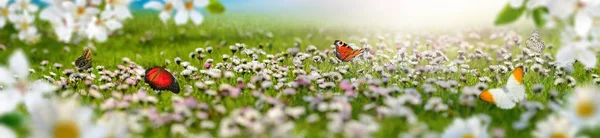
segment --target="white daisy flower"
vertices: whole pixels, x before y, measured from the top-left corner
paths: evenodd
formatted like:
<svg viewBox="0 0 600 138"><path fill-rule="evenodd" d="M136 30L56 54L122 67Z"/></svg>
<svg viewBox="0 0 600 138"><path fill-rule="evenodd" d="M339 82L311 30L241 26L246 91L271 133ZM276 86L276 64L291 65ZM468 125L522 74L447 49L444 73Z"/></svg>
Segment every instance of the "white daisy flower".
<svg viewBox="0 0 600 138"><path fill-rule="evenodd" d="M109 10L113 11L119 14L114 14L114 15L118 20L122 20L130 18L132 18L132 15L129 9L129 6L131 2L131 0L106 0L106 6L107 6L105 10Z"/></svg>
<svg viewBox="0 0 600 138"><path fill-rule="evenodd" d="M441 136L441 138L488 138L489 136L488 132L487 130L490 122L490 118L489 117L484 115L479 115L481 116L474 116L467 119L458 118L454 120L452 124L448 127L446 129Z"/></svg>
<svg viewBox="0 0 600 138"><path fill-rule="evenodd" d="M110 113L105 113L98 121L98 125L102 126L106 131L107 129L107 137L112 137L116 138L129 137L129 129L128 118L126 113L118 112L108 112Z"/></svg>
<svg viewBox="0 0 600 138"><path fill-rule="evenodd" d="M595 1L591 0L550 0L547 5L550 14L564 20L568 19L571 15L575 15L575 30L578 35L587 35L592 27L593 25L593 17L600 15L600 2Z"/></svg>
<svg viewBox="0 0 600 138"><path fill-rule="evenodd" d="M7 8L9 0L0 0L0 28L3 28L6 24L9 19L8 20L9 16L9 15L13 15L12 11L10 11L8 7Z"/></svg>
<svg viewBox="0 0 600 138"><path fill-rule="evenodd" d="M586 39L587 35L582 36L575 33L572 28L567 27L562 34L562 42L564 45L559 50L556 55L556 62L561 66L566 66L570 65L576 60L580 62L586 67L594 67L597 62L597 58L595 52L589 49L592 46L598 46L598 44L590 41Z"/></svg>
<svg viewBox="0 0 600 138"><path fill-rule="evenodd" d="M175 23L178 25L187 24L188 20L192 20L192 22L196 25L200 25L203 21L203 16L194 8L199 7L203 7L209 4L209 0L186 0L183 2L175 3L176 5L177 12L175 16Z"/></svg>
<svg viewBox="0 0 600 138"><path fill-rule="evenodd" d="M555 114L549 116L546 120L541 121L537 123L536 128L532 133L533 137L544 138L574 138L579 129L572 124L569 119Z"/></svg>
<svg viewBox="0 0 600 138"><path fill-rule="evenodd" d="M9 9L15 11L21 11L25 13L34 13L38 11L39 7L33 3L32 4L31 0L14 0L15 3L9 6Z"/></svg>
<svg viewBox="0 0 600 138"><path fill-rule="evenodd" d="M95 125L92 121L93 110L88 107L81 107L75 99L61 101L57 100L45 100L33 106L33 110L30 111L31 119L31 123L33 130L32 137L37 138L41 138L50 136L53 137L62 137L64 138L71 137L94 138L105 137L106 133L103 128Z"/></svg>
<svg viewBox="0 0 600 138"><path fill-rule="evenodd" d="M95 39L96 41L103 42L107 40L108 34L114 31L123 27L123 25L116 19L114 15L120 14L115 11L105 10L102 14L100 18L96 17L93 17L90 23L88 23L86 30L87 37L90 39Z"/></svg>
<svg viewBox="0 0 600 138"><path fill-rule="evenodd" d="M600 98L599 88L595 86L584 86L575 88L574 92L569 96L567 104L567 108L562 112L571 120L573 124L578 125L582 125L589 126L596 125L600 124L600 101L596 99Z"/></svg>
<svg viewBox="0 0 600 138"><path fill-rule="evenodd" d="M50 92L55 90L56 87L44 81L38 80L39 81L30 82L28 79L29 71L29 65L27 60L24 54L21 50L16 50L9 58L9 69L0 66L0 84L5 86L0 92L1 97L7 99L1 101L13 104L17 104L23 101L31 113L31 107L43 99L43 95ZM5 110L12 110L10 109L2 109Z"/></svg>
<svg viewBox="0 0 600 138"><path fill-rule="evenodd" d="M165 0L165 4L160 3L162 2L156 1L151 1L145 4L144 7L146 9L151 9L158 10L160 11L159 16L159 17L163 23L166 23L169 18L170 20L172 14L174 10L174 3L178 1L170 0ZM198 54L200 54L199 50L197 49ZM203 52L203 49L202 50Z"/></svg>
<svg viewBox="0 0 600 138"><path fill-rule="evenodd" d="M28 13L23 13L25 14L15 16L13 23L15 28L19 31L18 36L19 39L23 41L32 42L39 40L40 36L37 29L33 24L35 17L31 15Z"/></svg>

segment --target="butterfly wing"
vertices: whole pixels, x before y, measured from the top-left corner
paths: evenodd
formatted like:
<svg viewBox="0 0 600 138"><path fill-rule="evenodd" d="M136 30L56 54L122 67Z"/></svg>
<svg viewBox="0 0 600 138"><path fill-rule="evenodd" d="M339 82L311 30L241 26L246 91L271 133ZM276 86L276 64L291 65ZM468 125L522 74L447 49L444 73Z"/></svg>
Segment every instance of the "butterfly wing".
<svg viewBox="0 0 600 138"><path fill-rule="evenodd" d="M179 93L179 86L174 77L166 70L162 67L156 67L146 70L145 77L145 82L149 84L153 90L167 90L171 91L175 93Z"/></svg>
<svg viewBox="0 0 600 138"><path fill-rule="evenodd" d="M539 30L535 30L531 35L526 42L526 46L527 48L532 50L538 53L542 53L545 48L545 45L542 40L541 42L541 37L539 33Z"/></svg>
<svg viewBox="0 0 600 138"><path fill-rule="evenodd" d="M336 57L341 60L345 62L349 61L358 55L359 55L364 52L365 49L355 50L353 49L345 43L339 40L334 41L334 45L336 45Z"/></svg>
<svg viewBox="0 0 600 138"><path fill-rule="evenodd" d="M78 69L81 70L86 70L92 67L92 53L89 48L85 48L83 54L79 57L77 58L75 62Z"/></svg>
<svg viewBox="0 0 600 138"><path fill-rule="evenodd" d="M484 101L495 104L498 107L502 109L510 109L515 107L516 103L512 100L509 97L504 89L500 88L496 88L494 89L486 90L479 95L479 98L483 100Z"/></svg>
<svg viewBox="0 0 600 138"><path fill-rule="evenodd" d="M518 102L519 102L525 99L527 96L525 92L525 88L523 84L523 78L524 74L523 69L522 67L517 67L512 73L507 82L506 87L505 87L508 92L507 94L513 101Z"/></svg>

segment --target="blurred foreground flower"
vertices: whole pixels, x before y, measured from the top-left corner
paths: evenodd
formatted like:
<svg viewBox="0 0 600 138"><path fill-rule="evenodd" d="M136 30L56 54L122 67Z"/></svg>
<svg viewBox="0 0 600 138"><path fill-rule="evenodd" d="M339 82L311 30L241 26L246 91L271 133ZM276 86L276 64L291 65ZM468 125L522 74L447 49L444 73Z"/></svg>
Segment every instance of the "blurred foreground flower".
<svg viewBox="0 0 600 138"><path fill-rule="evenodd" d="M487 132L488 127L491 122L490 118L486 115L476 115L478 116L473 116L467 119L457 118L455 119L451 125L447 128L446 129L441 136L443 138L487 138L489 137L488 130Z"/></svg>
<svg viewBox="0 0 600 138"><path fill-rule="evenodd" d="M572 28L566 28L565 31L561 35L562 42L564 46L559 49L556 55L556 62L563 66L572 66L572 63L576 60L578 61L586 67L595 67L597 62L597 58L595 52L591 50L591 46L597 46L598 44L597 42L593 42L587 39L588 35L580 35L576 34Z"/></svg>
<svg viewBox="0 0 600 138"><path fill-rule="evenodd" d="M597 86L593 86L583 86L575 88L574 92L569 96L567 103L567 108L561 112L565 114L568 119L570 119L571 123L580 126L596 126L600 124L600 99L600 90Z"/></svg>
<svg viewBox="0 0 600 138"><path fill-rule="evenodd" d="M30 112L33 130L32 131L32 137L39 138L49 137L62 138L96 138L105 137L106 134L105 129L93 123L92 119L93 111L90 107L86 107L80 106L78 102L74 99L60 100L53 99L49 100L45 100L34 106L32 112Z"/></svg>
<svg viewBox="0 0 600 138"><path fill-rule="evenodd" d="M40 80L32 82L28 81L29 69L29 64L24 54L21 50L17 50L10 56L9 61L9 69L3 68L5 67L0 67L0 83L8 86L0 90L0 99L5 99L0 101L4 103L3 105L9 105L11 106L2 107L2 110L13 110L20 102L24 102L30 112L33 110L29 109L38 102L39 102L43 99L43 95L56 89L54 86L46 82Z"/></svg>
<svg viewBox="0 0 600 138"><path fill-rule="evenodd" d="M570 119L555 114L554 115L550 115L547 119L537 123L536 128L532 133L533 136L540 138L574 138L578 130L569 120Z"/></svg>

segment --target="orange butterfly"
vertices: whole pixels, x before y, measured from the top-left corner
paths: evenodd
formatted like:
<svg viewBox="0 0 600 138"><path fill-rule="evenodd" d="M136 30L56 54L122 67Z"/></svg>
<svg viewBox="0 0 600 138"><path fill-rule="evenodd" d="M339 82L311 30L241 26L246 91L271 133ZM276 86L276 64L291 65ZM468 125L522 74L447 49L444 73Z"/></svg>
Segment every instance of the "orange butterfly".
<svg viewBox="0 0 600 138"><path fill-rule="evenodd" d="M365 50L363 47L363 49L355 50L342 41L340 40L335 40L334 44L336 47L336 51L335 53L337 58L345 62L349 61L358 55L362 54Z"/></svg>

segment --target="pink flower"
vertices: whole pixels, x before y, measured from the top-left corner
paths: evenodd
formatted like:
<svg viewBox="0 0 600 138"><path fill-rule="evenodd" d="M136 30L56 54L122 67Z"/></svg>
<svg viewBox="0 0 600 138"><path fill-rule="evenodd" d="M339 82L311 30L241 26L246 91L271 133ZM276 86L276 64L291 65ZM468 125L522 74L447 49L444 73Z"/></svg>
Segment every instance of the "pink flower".
<svg viewBox="0 0 600 138"><path fill-rule="evenodd" d="M113 98L110 98L106 100L100 105L101 110L102 109L103 110L107 110L112 109L117 105L117 101Z"/></svg>
<svg viewBox="0 0 600 138"><path fill-rule="evenodd" d="M229 91L230 96L235 97L233 98L239 97L239 96L241 93L241 89L239 88L231 88Z"/></svg>
<svg viewBox="0 0 600 138"><path fill-rule="evenodd" d="M199 102L195 99L191 97L189 97L185 99L184 102L185 105L190 108L196 108L198 106Z"/></svg>
<svg viewBox="0 0 600 138"><path fill-rule="evenodd" d="M341 81L339 85L340 89L345 90L345 91L352 90L353 88L352 84L347 81Z"/></svg>
<svg viewBox="0 0 600 138"><path fill-rule="evenodd" d="M353 90L346 90L344 94L347 96L352 97L356 97L357 95L357 93Z"/></svg>
<svg viewBox="0 0 600 138"><path fill-rule="evenodd" d="M283 93L287 95L292 95L296 94L296 90L292 88L287 88L283 90Z"/></svg>
<svg viewBox="0 0 600 138"><path fill-rule="evenodd" d="M204 66L205 68L209 68L213 65L210 63L205 63Z"/></svg>
<svg viewBox="0 0 600 138"><path fill-rule="evenodd" d="M125 80L126 84L133 85L131 86L137 85L138 81L134 78L133 77L129 77Z"/></svg>

